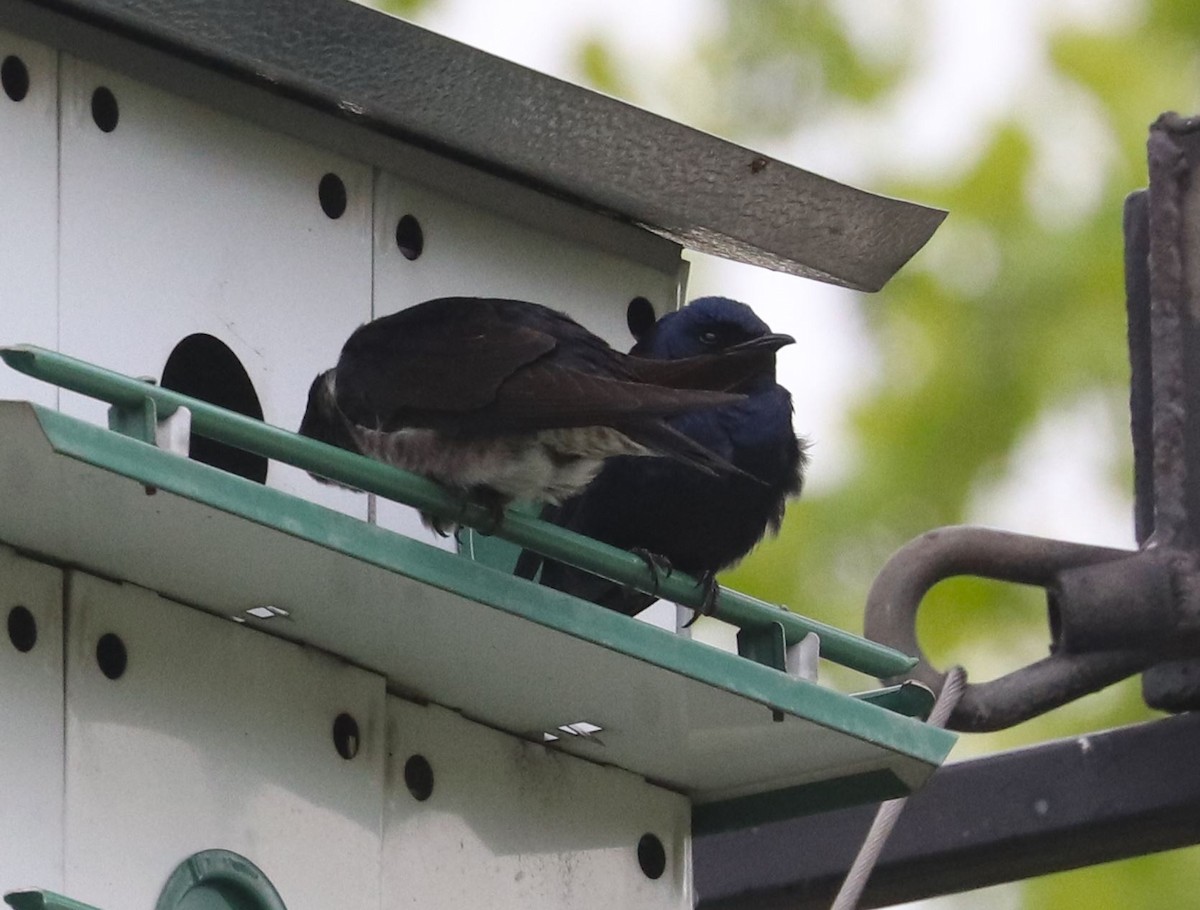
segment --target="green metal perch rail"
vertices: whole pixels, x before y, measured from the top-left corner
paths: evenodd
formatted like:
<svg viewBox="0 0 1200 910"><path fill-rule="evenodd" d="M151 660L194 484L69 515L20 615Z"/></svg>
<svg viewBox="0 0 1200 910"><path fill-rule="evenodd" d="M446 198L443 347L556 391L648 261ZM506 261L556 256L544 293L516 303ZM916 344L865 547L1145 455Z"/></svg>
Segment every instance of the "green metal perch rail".
<svg viewBox="0 0 1200 910"><path fill-rule="evenodd" d="M694 609L701 607L704 593L695 578L678 572L656 578L642 558L533 517L510 511L497 526L490 511L427 479L368 458L296 434L221 407L36 346L22 345L0 349L0 357L11 367L29 376L106 402L149 425L183 407L191 412L192 433L324 476L344 484L412 506L437 517L472 527L622 584L663 597ZM721 587L712 615L760 639L753 651L761 663L779 664L783 649L814 633L820 637L821 656L875 677L899 676L916 664L916 658L748 596Z"/></svg>

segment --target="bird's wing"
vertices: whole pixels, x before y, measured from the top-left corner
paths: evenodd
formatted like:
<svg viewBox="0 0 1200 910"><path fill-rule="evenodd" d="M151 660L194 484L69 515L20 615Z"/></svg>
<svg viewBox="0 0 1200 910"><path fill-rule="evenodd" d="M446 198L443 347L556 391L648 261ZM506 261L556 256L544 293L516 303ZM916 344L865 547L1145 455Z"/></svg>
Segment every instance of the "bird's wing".
<svg viewBox="0 0 1200 910"><path fill-rule="evenodd" d="M664 388L650 379L631 374L627 366L633 359L612 351L600 340L563 315L524 303L514 312L512 300L451 300L421 305L378 319L359 328L346 343L337 367L336 390L338 407L355 424L385 431L413 425L469 433L522 432L549 428L611 425L675 415L692 409L732 403L741 397L702 389L704 383L687 376L683 389ZM727 386L724 368L715 367L723 380L708 388Z"/></svg>
<svg viewBox="0 0 1200 910"><path fill-rule="evenodd" d="M388 430L407 424L406 412L425 411L436 414L460 414L482 409L493 402L501 385L523 367L554 350L557 339L535 328L480 318L425 320L418 322L387 317L360 327L347 342L337 368L337 400L344 413L357 424ZM408 315L404 310L395 317Z"/></svg>
<svg viewBox="0 0 1200 910"><path fill-rule="evenodd" d="M579 427L597 425L623 425L631 421L648 420L669 416L692 410L729 404L741 400L741 395L690 389L676 389L605 376L561 366L551 362L538 362L516 371L499 389L494 406L481 416L482 425L494 425L494 429L533 430L555 427Z"/></svg>

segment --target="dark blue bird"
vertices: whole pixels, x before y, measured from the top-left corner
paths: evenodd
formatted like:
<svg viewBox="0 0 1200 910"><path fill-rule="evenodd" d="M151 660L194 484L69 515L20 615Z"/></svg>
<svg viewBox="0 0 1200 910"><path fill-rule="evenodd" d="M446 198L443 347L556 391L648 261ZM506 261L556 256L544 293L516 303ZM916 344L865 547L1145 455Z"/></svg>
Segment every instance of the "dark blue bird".
<svg viewBox="0 0 1200 910"><path fill-rule="evenodd" d="M360 326L344 345L337 367L318 375L312 383L300 433L423 475L490 505L496 514L512 499L556 503L581 491L610 456L669 456L695 466L697 473L733 471L728 464L663 419L742 400L740 393L729 392L774 359L775 340L747 336L744 344L715 348L688 359L650 360L619 353L566 315L537 304L516 300L457 297L429 301Z"/></svg>
<svg viewBox="0 0 1200 910"><path fill-rule="evenodd" d="M747 397L731 404L675 416L669 424L744 472L707 473L669 459L619 457L608 460L596 479L578 496L544 512L543 517L575 531L700 577L715 595L714 574L742 559L769 531L778 532L787 500L800 494L806 460L806 443L795 435L792 425L793 402L788 391L777 383L773 354L755 373L734 388ZM775 339L776 348L795 339L771 334L769 327L746 305L724 297L704 297L660 319L642 334L630 354L648 358L676 359L720 352L756 339ZM631 616L653 603L653 597L565 565L545 559L540 582ZM518 562L517 574L532 578L541 560L526 551Z"/></svg>

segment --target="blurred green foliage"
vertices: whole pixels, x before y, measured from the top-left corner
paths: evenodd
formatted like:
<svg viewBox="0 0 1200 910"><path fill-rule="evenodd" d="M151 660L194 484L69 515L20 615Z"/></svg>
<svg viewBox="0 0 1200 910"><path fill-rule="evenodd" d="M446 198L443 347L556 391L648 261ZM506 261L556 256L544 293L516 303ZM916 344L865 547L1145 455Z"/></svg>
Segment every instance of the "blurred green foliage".
<svg viewBox="0 0 1200 910"><path fill-rule="evenodd" d="M842 626L856 624L871 575L895 547L932 526L969 521L973 492L1004 469L1019 441L1043 414L1090 394L1100 395L1117 414L1126 408L1128 369L1125 345L1120 223L1123 196L1145 183L1145 127L1159 112L1175 108L1189 114L1196 108L1200 14L1196 3L1157 0L1128 26L1112 31L1062 30L1050 35L1048 51L1056 76L1069 81L1099 113L1112 149L1106 152L1080 140L1075 155L1105 155L1101 189L1087 209L1060 220L1038 213L1056 200L1032 198L1038 150L1028 119L1015 110L994 127L976 161L947 179L896 179L874 189L944 207L952 213L935 242L963 249L940 264L913 262L863 311L880 356L880 383L858 403L852 422L860 452L857 471L843 486L795 504L779 539L761 548L728 579L735 586L813 611ZM923 607L921 638L934 660L1012 669L1044 654L1046 621L1038 593L963 579L936 587ZM1021 907L1158 908L1193 905L1200 876L1200 855L1192 849L1046 877L1022 885ZM968 738L958 755L1130 723L1153 715L1141 702L1138 682L1133 680L1003 734ZM874 75L835 41L827 55L819 42L798 44L796 52L814 55L828 72L827 91L872 84ZM952 270L971 270L982 251L995 269L989 281L964 293ZM1126 489L1131 484L1127 441L1119 437L1122 468L1112 479ZM745 6L730 3L728 16L753 15Z"/></svg>
<svg viewBox="0 0 1200 910"><path fill-rule="evenodd" d="M1145 128L1164 109L1194 113L1199 101L1200 5L1182 0L1159 0L1130 7L1116 26L1045 25L1046 74L1017 94L1019 105L995 119L973 157L932 178L895 160L869 189L946 208L952 214L930 246L876 297L860 305L874 348L878 381L856 401L851 423L856 453L854 468L838 487L811 493L790 508L783 530L724 579L733 586L844 627L860 628L862 605L873 576L895 548L931 527L970 521L978 491L1009 471L1019 445L1048 415L1096 400L1111 432L1114 484L1126 492L1132 484L1127 435L1128 368L1124 318L1121 207L1126 193L1145 184ZM725 0L719 28L709 33L682 63L677 117L758 148L823 118L852 111L867 119L883 109L915 70L922 7L916 3L884 53L855 38L853 3ZM938 585L922 608L920 636L932 658L943 665L960 661L984 680L1044 656L1048 638L1041 592L964 578ZM1154 908L1192 905L1200 874L1200 853L1192 849L1046 877L1020 885L1020 907ZM1152 718L1135 679L1004 733L965 738L958 757ZM1042 93L1063 97L1100 129L1080 132L1068 150L1097 175L1092 192L1062 192L1047 161L1052 141L1070 141L1077 119L1056 120ZM581 72L606 91L638 99L612 50L596 39L583 48ZM974 906L968 894L947 904Z"/></svg>
<svg viewBox="0 0 1200 910"><path fill-rule="evenodd" d="M875 573L897 547L930 528L972 520L980 492L1011 473L1020 445L1051 416L1087 405L1112 451L1111 482L1124 493L1132 486L1127 423L1128 374L1123 301L1121 206L1126 193L1145 184L1145 129L1161 111L1200 112L1200 5L1191 0L1113 0L1111 21L1075 22L1051 0L1037 4L1041 62L1000 115L988 120L970 153L935 175L881 149L868 189L945 208L952 214L934 239L879 295L856 303L871 340L875 381L854 402L850 423L855 461L840 485L811 491L790 508L782 533L723 579L732 586L846 628L860 629L863 602ZM719 15L690 48L671 47L673 69L652 86L606 34L586 36L575 48L580 80L709 131L796 161L794 135L818 125L884 117L921 67L922 39L930 33L935 3L879 4L813 0L713 0ZM938 584L922 607L920 637L935 663L962 662L978 680L989 678L1044 656L1048 639L1041 593L968 578ZM987 906L1122 908L1192 907L1200 878L1200 853L1194 848L1035 879ZM1004 733L964 738L956 758L1149 719L1136 678ZM411 16L439 0L382 0L386 9ZM981 906L981 894L935 901L935 906ZM1081 443L1064 434L1054 442L1067 451ZM862 19L880 15L885 29ZM1073 170L1088 176L1081 189Z"/></svg>
<svg viewBox="0 0 1200 910"><path fill-rule="evenodd" d="M437 0L374 0L372 5L395 16L417 20L421 14L426 12L437 4Z"/></svg>

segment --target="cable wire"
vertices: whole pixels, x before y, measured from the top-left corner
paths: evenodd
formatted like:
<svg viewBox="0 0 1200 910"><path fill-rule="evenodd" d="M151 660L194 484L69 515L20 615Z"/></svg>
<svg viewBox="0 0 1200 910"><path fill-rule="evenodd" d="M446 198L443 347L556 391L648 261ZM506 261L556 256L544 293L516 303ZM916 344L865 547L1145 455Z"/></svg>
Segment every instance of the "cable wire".
<svg viewBox="0 0 1200 910"><path fill-rule="evenodd" d="M832 905L830 910L854 910L857 906L867 883L880 857L882 850L894 827L909 797L903 797L882 803L879 808L863 843ZM956 665L948 671L940 693L932 709L928 722L931 726L944 727L965 690L966 674L962 667Z"/></svg>

